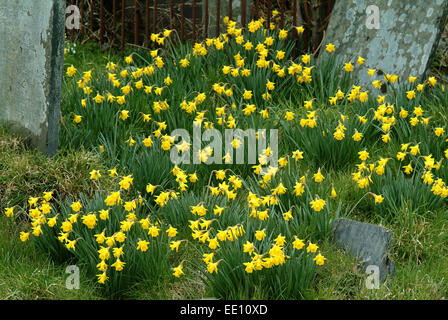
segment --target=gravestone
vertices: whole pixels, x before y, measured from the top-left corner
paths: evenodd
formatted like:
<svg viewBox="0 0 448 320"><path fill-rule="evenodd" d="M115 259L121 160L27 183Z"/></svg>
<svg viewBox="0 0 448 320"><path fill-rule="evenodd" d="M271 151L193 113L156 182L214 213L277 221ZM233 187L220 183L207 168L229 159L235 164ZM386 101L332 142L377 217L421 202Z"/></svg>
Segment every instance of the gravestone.
<svg viewBox="0 0 448 320"><path fill-rule="evenodd" d="M217 15L217 1L209 1L208 20L208 37L216 37ZM242 0L232 0L232 20L239 23L237 27L241 27L243 9L242 11ZM223 18L229 15L229 0L220 0L220 33L225 33L227 29L223 22ZM250 16L251 8L253 4L254 0L246 0L246 27L250 20L249 21ZM204 14L205 17L205 6L203 6Z"/></svg>
<svg viewBox="0 0 448 320"><path fill-rule="evenodd" d="M378 70L377 79L382 78L381 74L395 74L406 79L410 76L417 76L421 80L427 77L444 25L448 8L448 0L427 0L423 1L409 0L338 0L335 4L321 51L325 51L326 44L333 43L336 47L335 53L345 57L347 63L350 59L355 65L358 55L366 59L365 63L366 67ZM368 77L366 68L355 68L353 74L360 84L367 84L373 80Z"/></svg>
<svg viewBox="0 0 448 320"><path fill-rule="evenodd" d="M10 125L14 131L27 138L31 145L51 155L57 151L59 124L62 75L63 71L64 42L65 22L65 0L47 0L43 1L27 0L0 0L0 122Z"/></svg>
<svg viewBox="0 0 448 320"><path fill-rule="evenodd" d="M392 232L379 226L367 223L363 223L343 218L336 219L333 227L334 231L334 241L336 245L355 256L362 264L365 270L373 270L373 268L377 268L380 283L384 282L388 274L393 276L394 272L394 265L389 256L389 251L392 244Z"/></svg>

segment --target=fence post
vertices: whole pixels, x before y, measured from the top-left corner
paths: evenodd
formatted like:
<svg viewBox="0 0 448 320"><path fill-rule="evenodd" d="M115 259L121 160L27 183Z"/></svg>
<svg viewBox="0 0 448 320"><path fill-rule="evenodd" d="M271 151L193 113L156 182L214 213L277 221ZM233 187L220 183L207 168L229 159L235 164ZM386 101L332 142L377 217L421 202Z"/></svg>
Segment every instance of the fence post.
<svg viewBox="0 0 448 320"><path fill-rule="evenodd" d="M90 26L91 32L93 35L94 31L94 7L93 2L90 7L89 17L90 21Z"/></svg>
<svg viewBox="0 0 448 320"><path fill-rule="evenodd" d="M104 6L104 0L101 0L100 3L100 45L101 49L104 41Z"/></svg>
<svg viewBox="0 0 448 320"><path fill-rule="evenodd" d="M193 35L193 45L196 41L196 0L193 0L192 5L192 13Z"/></svg>
<svg viewBox="0 0 448 320"><path fill-rule="evenodd" d="M208 11L209 9L208 4L208 0L205 0L205 4L204 21L204 38L207 38L208 36L208 26L209 22Z"/></svg>
<svg viewBox="0 0 448 320"><path fill-rule="evenodd" d="M280 28L282 29L284 28L285 18L285 0L281 0L280 15L281 13L280 20Z"/></svg>
<svg viewBox="0 0 448 320"><path fill-rule="evenodd" d="M121 49L124 50L125 44L124 34L125 30L125 0L122 0L122 4L121 13L122 17L121 22Z"/></svg>
<svg viewBox="0 0 448 320"><path fill-rule="evenodd" d="M294 44L292 54L293 59L295 59L297 52L296 54L297 48L297 31L293 28L292 35L293 40ZM292 20L293 27L297 27L297 0L293 0L293 22Z"/></svg>
<svg viewBox="0 0 448 320"><path fill-rule="evenodd" d="M231 21L232 19L232 0L228 0L228 16Z"/></svg>
<svg viewBox="0 0 448 320"><path fill-rule="evenodd" d="M72 28L70 34L72 43L74 40L74 28ZM74 5L75 3L75 1L73 0L71 1L71 5Z"/></svg>
<svg viewBox="0 0 448 320"><path fill-rule="evenodd" d="M185 18L184 14L185 0L182 0L181 5L181 23L180 34L181 42L184 43L184 28Z"/></svg>
<svg viewBox="0 0 448 320"><path fill-rule="evenodd" d="M80 24L80 31L83 36L84 36L85 32L84 19L84 1L82 0L80 0L80 5L79 3L80 11L80 17L81 15Z"/></svg>
<svg viewBox="0 0 448 320"><path fill-rule="evenodd" d="M156 32L157 28L157 0L154 0L153 17L153 33L158 33Z"/></svg>
<svg viewBox="0 0 448 320"><path fill-rule="evenodd" d="M145 37L146 47L148 48L150 47L150 43L149 26L149 0L146 0L145 3Z"/></svg>
<svg viewBox="0 0 448 320"><path fill-rule="evenodd" d="M138 11L137 13L138 5L138 1L136 0L134 0L134 44L138 45L138 39L139 41L138 32Z"/></svg>
<svg viewBox="0 0 448 320"><path fill-rule="evenodd" d="M174 11L173 0L170 0L170 29L173 30L174 28Z"/></svg>
<svg viewBox="0 0 448 320"><path fill-rule="evenodd" d="M117 4L117 0L113 0L113 31L112 38L113 40L112 45L114 45L115 41L116 25L117 25L116 16Z"/></svg>
<svg viewBox="0 0 448 320"><path fill-rule="evenodd" d="M270 29L271 19L272 4L270 0L268 3L267 22L267 29Z"/></svg>
<svg viewBox="0 0 448 320"><path fill-rule="evenodd" d="M218 37L220 33L220 0L217 0L217 6L216 23L216 37Z"/></svg>
<svg viewBox="0 0 448 320"><path fill-rule="evenodd" d="M241 6L240 10L241 14L241 21L242 27L246 28L246 9L247 3L246 5L246 0L241 0Z"/></svg>

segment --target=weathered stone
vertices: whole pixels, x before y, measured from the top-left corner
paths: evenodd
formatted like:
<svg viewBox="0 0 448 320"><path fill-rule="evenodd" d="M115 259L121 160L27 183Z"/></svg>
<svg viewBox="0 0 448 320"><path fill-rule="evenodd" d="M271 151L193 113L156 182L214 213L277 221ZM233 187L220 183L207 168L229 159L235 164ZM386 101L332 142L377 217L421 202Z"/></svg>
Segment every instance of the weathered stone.
<svg viewBox="0 0 448 320"><path fill-rule="evenodd" d="M432 60L443 29L448 10L448 0L427 0L423 1L407 0L338 0L334 7L322 50L325 50L325 45L332 42L336 47L336 53L345 56L348 61L356 62L358 55L366 59L365 65L370 68L374 68L380 71L378 77L383 78L382 74L396 74L406 79L410 76L417 76L420 80L427 77ZM366 84L372 81L368 76L365 68L355 68L353 74L361 84ZM376 25L375 10L374 5L379 9L379 19ZM374 11L370 11L372 7Z"/></svg>
<svg viewBox="0 0 448 320"><path fill-rule="evenodd" d="M208 33L210 37L215 37L216 35L217 8L217 1L209 1L209 24ZM237 21L240 23L242 22L242 0L232 0L232 20ZM229 16L229 0L220 0L220 16L221 20L220 27L220 32L223 33L225 32L225 26L222 21L225 16ZM250 9L253 3L253 0L246 0L246 24L250 22L249 20L250 14ZM205 8L205 6L202 7Z"/></svg>
<svg viewBox="0 0 448 320"><path fill-rule="evenodd" d="M380 282L384 282L388 274L393 276L394 272L394 265L389 256L389 251L392 244L392 232L379 226L367 223L363 223L343 218L335 220L334 227L334 241L338 246L354 255L362 264L365 270L372 266L378 266L379 278Z"/></svg>
<svg viewBox="0 0 448 320"><path fill-rule="evenodd" d="M11 125L13 129L23 136L28 137L31 145L49 154L54 154L57 148L60 111L61 88L63 67L65 20L65 0L44 1L24 0L1 0L0 6L0 121Z"/></svg>

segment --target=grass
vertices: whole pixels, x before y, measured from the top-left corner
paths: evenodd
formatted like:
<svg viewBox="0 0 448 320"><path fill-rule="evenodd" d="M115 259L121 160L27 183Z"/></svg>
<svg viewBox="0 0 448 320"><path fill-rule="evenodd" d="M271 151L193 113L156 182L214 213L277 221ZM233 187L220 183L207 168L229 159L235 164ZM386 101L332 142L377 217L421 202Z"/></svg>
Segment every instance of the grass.
<svg viewBox="0 0 448 320"><path fill-rule="evenodd" d="M82 191L88 193L93 192L94 186L89 182L88 175L89 169L100 166L98 158L91 154L81 151L64 156L49 158L35 150L29 150L21 139L12 135L4 128L0 128L0 202L5 206L21 206L29 197L44 191L54 190L55 194L62 197L75 195ZM96 299L101 297L95 291L96 284L89 282L81 273L81 281L80 290L68 290L65 286L65 282L68 275L65 271L66 266L55 264L47 254L38 250L31 245L22 243L16 235L25 229L28 223L19 218L16 224L2 217L0 221L0 254L2 258L0 262L0 299Z"/></svg>
<svg viewBox="0 0 448 320"><path fill-rule="evenodd" d="M426 218L403 208L393 221L386 223L380 218L373 218L355 210L349 218L361 221L380 224L393 231L393 259L396 265L395 277L390 279L378 290L365 288L365 277L359 268L357 261L337 248L330 242L323 243L321 247L329 262L320 270L316 287L316 299L446 299L448 292L448 262L445 257L448 253L448 220L444 209L429 213ZM55 264L46 254L38 250L28 243L23 244L16 235L25 228L25 223L14 223L2 216L0 222L0 299L105 299L96 283L81 274L80 290L67 290L64 284L68 276L65 272L66 265ZM87 178L88 169L96 168L100 165L98 157L84 152L74 155L57 156L49 159L35 151L26 149L21 140L2 129L0 136L1 155L0 166L7 169L0 172L1 181L10 181L9 187L0 193L3 204L14 205L22 202L30 196L48 189L48 185L41 181L51 181L60 195L73 196L79 192L92 193L93 187ZM127 299L200 299L208 296L203 285L183 279L182 281L173 282L168 280L148 290L148 283L139 283L126 294ZM340 197L349 201L352 195L349 190L341 187L351 183L350 173L333 172L327 177L334 181L335 187L341 191ZM188 248L181 259L197 254ZM20 196L12 197L9 188L14 188ZM32 175L37 184L30 184L28 180ZM42 168L54 168L49 171ZM78 164L71 168L72 163ZM84 175L75 180L80 175Z"/></svg>
<svg viewBox="0 0 448 320"><path fill-rule="evenodd" d="M0 127L0 152L1 156L0 173L0 201L4 207L19 205L22 206L30 196L41 194L45 191L53 191L55 195L63 199L66 197L76 197L81 191L92 196L97 187L89 178L89 172L94 169L99 168L105 169L98 156L92 153L81 150L77 150L63 155L59 154L53 158L50 159L36 150L32 150L28 149L20 138L12 136L4 127ZM111 184L110 180L106 180L102 187L109 189Z"/></svg>
<svg viewBox="0 0 448 320"><path fill-rule="evenodd" d="M89 179L89 172L93 169L103 168L98 155L83 151L65 154L58 154L51 159L35 150L28 149L21 138L14 135L4 128L0 127L0 179L1 183L0 195L2 206L6 207L23 204L30 197L45 191L54 190L56 195L62 199L67 198L76 198L81 193L92 197L97 187L93 181ZM66 288L66 281L69 275L66 271L69 262L54 262L50 255L37 248L30 243L22 243L17 235L26 229L29 223L19 218L16 222L10 220L1 215L0 220L0 285L0 299L8 300L61 299L105 299L100 286L83 272L84 268L80 265L80 288L71 290ZM124 295L131 299L193 299L200 298L205 294L203 286L185 280L174 283L168 279L159 285L141 282ZM182 257L186 255L190 257L196 254L187 248ZM106 189L110 188L111 183L107 181L101 186Z"/></svg>
<svg viewBox="0 0 448 320"><path fill-rule="evenodd" d="M448 263L446 259L448 240L446 211L440 210L431 213L432 217L426 220L413 212L407 212L403 209L392 223L383 224L380 219L365 221L371 223L377 223L393 231L392 259L395 264L395 273L393 278L388 277L385 283L378 289L367 289L365 283L366 277L360 269L356 259L347 255L330 243L326 243L322 250L328 253L328 259L332 261L323 267L317 288L318 293L317 298L322 299L363 300L367 299L408 300L445 300L448 295L448 285L446 280L448 276Z"/></svg>
<svg viewBox="0 0 448 320"><path fill-rule="evenodd" d="M67 299L102 299L98 292L96 284L91 282L81 271L80 278L80 285L79 290L70 290L66 288L66 280L69 275L65 273L67 265L60 265L53 263L49 256L33 247L31 244L23 244L16 235L20 232L25 229L23 223L14 223L1 217L0 222L0 254L2 258L0 262L0 300L21 300L50 299L62 300Z"/></svg>

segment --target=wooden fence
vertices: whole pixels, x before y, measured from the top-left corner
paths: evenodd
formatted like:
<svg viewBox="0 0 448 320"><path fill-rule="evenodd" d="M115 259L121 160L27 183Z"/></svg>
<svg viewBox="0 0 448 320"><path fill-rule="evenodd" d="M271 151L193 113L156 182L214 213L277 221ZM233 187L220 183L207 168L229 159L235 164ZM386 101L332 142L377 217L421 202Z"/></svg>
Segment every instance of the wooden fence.
<svg viewBox="0 0 448 320"><path fill-rule="evenodd" d="M317 49L327 28L334 0L189 0L66 0L67 6L74 5L79 9L80 17L80 29L65 30L67 35L72 41L82 41L91 40L99 42L102 49L113 47L124 49L128 44L147 48L151 47L150 35L168 29L176 29L181 42L190 41L195 42L209 37L218 36L223 27L222 22L224 15L237 20L245 27L250 20L263 17L268 25L273 21L282 28L288 23L294 26L303 25L305 29L302 40L304 50L309 52ZM272 14L273 9L278 12L275 18Z"/></svg>

